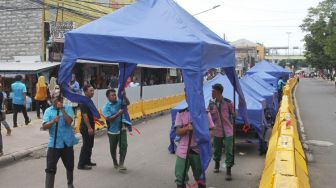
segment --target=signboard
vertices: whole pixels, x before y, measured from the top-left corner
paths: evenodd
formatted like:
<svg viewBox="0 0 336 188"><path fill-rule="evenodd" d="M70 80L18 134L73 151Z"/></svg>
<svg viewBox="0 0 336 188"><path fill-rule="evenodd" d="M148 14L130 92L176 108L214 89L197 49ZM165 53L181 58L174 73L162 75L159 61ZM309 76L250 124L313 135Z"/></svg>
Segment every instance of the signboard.
<svg viewBox="0 0 336 188"><path fill-rule="evenodd" d="M53 42L57 42L64 43L64 34L69 31L73 30L75 27L75 26L74 22L70 21L62 22L57 22L53 21L49 23L50 27L50 33L51 41Z"/></svg>

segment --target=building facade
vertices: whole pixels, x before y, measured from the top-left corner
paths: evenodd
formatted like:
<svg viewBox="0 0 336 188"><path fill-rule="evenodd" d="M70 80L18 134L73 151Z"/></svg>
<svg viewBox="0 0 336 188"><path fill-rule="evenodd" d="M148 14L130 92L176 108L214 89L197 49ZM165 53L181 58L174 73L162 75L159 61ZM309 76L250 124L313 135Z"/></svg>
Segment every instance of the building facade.
<svg viewBox="0 0 336 188"><path fill-rule="evenodd" d="M14 61L14 56L41 56L42 52L42 10L39 5L26 0L0 0L0 5L0 61L7 62Z"/></svg>
<svg viewBox="0 0 336 188"><path fill-rule="evenodd" d="M257 47L259 45L255 43L245 39L241 39L231 43L236 49L236 72L237 70L239 76L243 76L246 71L250 68L252 67L260 60Z"/></svg>

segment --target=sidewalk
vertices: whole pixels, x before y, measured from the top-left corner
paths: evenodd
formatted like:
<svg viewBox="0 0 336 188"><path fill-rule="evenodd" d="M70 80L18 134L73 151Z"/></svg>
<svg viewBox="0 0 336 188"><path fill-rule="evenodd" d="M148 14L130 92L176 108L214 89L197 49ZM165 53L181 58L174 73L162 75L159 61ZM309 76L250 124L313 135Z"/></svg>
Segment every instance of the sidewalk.
<svg viewBox="0 0 336 188"><path fill-rule="evenodd" d="M47 131L41 131L40 128L42 123L42 119L37 119L36 112L28 112L28 115L32 122L26 126L24 123L24 119L22 113L18 113L18 127L13 129L13 114L7 114L6 119L12 130L11 136L6 136L6 130L2 124L1 128L3 143L3 149L4 155L0 157L0 165L7 164L12 161L18 160L29 155L34 151L42 149L47 146L49 136Z"/></svg>
<svg viewBox="0 0 336 188"><path fill-rule="evenodd" d="M49 132L40 130L42 123L42 119L38 119L35 111L27 113L31 121L28 125L25 125L24 120L23 114L21 113L18 114L18 127L13 129L13 114L7 114L6 119L12 131L10 136L6 136L7 132L4 126L2 125L1 130L3 142L3 149L4 155L0 157L0 166L7 165L11 163L19 160L26 157L31 156L35 156L32 154L37 153L37 155L42 155L47 147L49 139ZM95 132L96 137L103 135L106 131L106 129L102 129ZM77 133L76 136L80 142L81 138L80 133ZM147 120L151 119L156 116L148 117ZM135 124L142 121L134 121Z"/></svg>
<svg viewBox="0 0 336 188"><path fill-rule="evenodd" d="M49 139L49 132L40 130L42 123L42 119L38 119L35 111L27 113L31 121L28 125L25 125L24 120L23 114L21 113L18 114L18 127L13 129L13 114L7 114L6 119L12 131L10 136L6 136L7 132L4 126L2 124L1 130L3 142L3 149L4 155L0 157L0 166L7 165L11 163L26 157L31 156L36 152L43 152L47 147ZM75 135L80 141L81 135L79 133ZM102 131L96 131L96 135L100 135Z"/></svg>

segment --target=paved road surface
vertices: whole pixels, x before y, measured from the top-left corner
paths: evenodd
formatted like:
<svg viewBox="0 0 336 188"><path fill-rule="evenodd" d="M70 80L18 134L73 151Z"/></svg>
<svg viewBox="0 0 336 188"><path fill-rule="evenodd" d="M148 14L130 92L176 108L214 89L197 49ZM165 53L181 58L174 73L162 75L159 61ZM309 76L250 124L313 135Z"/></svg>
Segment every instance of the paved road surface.
<svg viewBox="0 0 336 188"><path fill-rule="evenodd" d="M307 140L312 140L327 141L336 144L336 90L334 85L326 81L305 78L307 79L300 79L300 82L297 88L296 95L297 98L301 116L307 137ZM326 147L310 145L310 148L313 152L314 161L308 165L310 176L311 187L316 188L327 188L335 187L336 173L336 145Z"/></svg>
<svg viewBox="0 0 336 188"><path fill-rule="evenodd" d="M168 135L171 122L170 113L137 125L142 134L131 137L128 137L129 141L129 148L126 160L126 165L129 170L127 174L119 174L113 167L108 148L108 140L106 135L95 138L95 146L93 152L93 160L99 165L90 171L80 171L75 168L75 178L74 183L77 188L95 187L96 188L108 188L112 187L125 188L169 188L176 187L174 183L174 174L175 156L168 153L167 149L168 143ZM213 165L212 161L207 174L208 186L218 188L225 187L248 188L258 188L260 178L264 163L264 157L258 157L257 146L250 144L238 144L236 151L237 153L236 164L233 170L233 176L234 180L231 182L224 181L225 173L216 174L212 173ZM28 158L8 166L2 167L0 171L0 187L17 188L25 187L32 188L43 187L45 175L44 170L46 161L44 151L41 157L34 155L38 158ZM55 187L59 188L66 187L66 179L65 170L60 160L56 177ZM81 143L75 147L75 162L77 164ZM24 128L19 128L14 132L18 132ZM47 133L43 132L41 136L45 137Z"/></svg>

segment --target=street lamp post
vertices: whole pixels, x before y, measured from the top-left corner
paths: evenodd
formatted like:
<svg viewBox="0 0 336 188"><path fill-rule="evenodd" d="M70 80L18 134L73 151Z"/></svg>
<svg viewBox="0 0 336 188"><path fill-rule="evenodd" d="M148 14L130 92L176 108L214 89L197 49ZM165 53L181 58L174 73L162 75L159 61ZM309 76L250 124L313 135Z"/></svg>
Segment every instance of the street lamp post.
<svg viewBox="0 0 336 188"><path fill-rule="evenodd" d="M291 32L286 32L286 33L288 36L288 45L287 58L287 63L289 66L289 46L290 36Z"/></svg>
<svg viewBox="0 0 336 188"><path fill-rule="evenodd" d="M215 6L211 8L198 13L192 15L194 16L207 12L217 8L221 6L222 5L215 5Z"/></svg>

